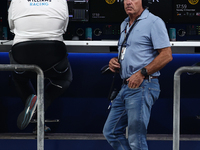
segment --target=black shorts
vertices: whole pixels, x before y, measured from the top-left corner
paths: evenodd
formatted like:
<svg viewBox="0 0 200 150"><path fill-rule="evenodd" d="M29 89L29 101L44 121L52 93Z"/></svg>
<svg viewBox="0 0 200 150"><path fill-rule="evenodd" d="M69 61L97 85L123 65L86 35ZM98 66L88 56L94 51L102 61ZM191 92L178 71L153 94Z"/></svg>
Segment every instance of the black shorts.
<svg viewBox="0 0 200 150"><path fill-rule="evenodd" d="M36 41L37 45L33 45L35 41L27 41L29 42L24 42L18 43L12 47L12 48L9 53L10 61L11 64L33 64L38 66L43 70L44 74L44 78L49 79L52 84L58 85L62 85L63 80L67 80L71 82L72 80L72 73L70 64L67 57L67 53L65 44L63 42L57 41L46 41ZM16 72L16 70L13 74L14 79L15 78L34 78L32 77L36 75L36 73L26 71L20 72ZM38 43L39 42L41 42L42 46L38 47ZM27 47L27 43L29 43ZM30 43L31 46L29 46Z"/></svg>

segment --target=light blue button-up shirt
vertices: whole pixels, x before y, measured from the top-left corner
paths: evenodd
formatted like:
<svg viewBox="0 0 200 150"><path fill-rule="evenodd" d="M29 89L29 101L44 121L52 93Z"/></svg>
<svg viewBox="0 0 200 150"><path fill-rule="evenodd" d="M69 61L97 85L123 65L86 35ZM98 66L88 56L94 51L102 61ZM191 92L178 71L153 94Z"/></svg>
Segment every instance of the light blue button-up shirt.
<svg viewBox="0 0 200 150"><path fill-rule="evenodd" d="M168 33L165 24L162 19L156 16L149 12L149 10L145 9L141 16L137 19L139 20L135 25L129 35L126 44L126 51L122 60L120 60L121 64L121 78L124 79L129 78L130 76L149 64L150 63L151 63L158 54L158 53L157 49L161 49L163 48L170 47L170 43ZM129 17L122 22L121 27L121 35L119 41L118 47L118 51L120 51L123 42L128 29L127 26L129 22ZM154 76L159 76L160 72L158 71L151 75Z"/></svg>

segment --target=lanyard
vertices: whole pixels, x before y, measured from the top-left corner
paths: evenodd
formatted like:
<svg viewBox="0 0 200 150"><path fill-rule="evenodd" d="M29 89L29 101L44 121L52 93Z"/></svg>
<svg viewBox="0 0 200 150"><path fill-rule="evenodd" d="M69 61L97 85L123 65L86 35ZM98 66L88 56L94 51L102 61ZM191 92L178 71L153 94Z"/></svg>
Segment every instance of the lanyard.
<svg viewBox="0 0 200 150"><path fill-rule="evenodd" d="M125 36L124 41L122 43L119 54L118 61L120 63L121 54L122 50L124 44L126 43L131 31L132 31L133 28L139 20L136 20L132 26L131 26L129 30ZM125 32L126 34L127 28L127 27L126 25Z"/></svg>
<svg viewBox="0 0 200 150"><path fill-rule="evenodd" d="M120 52L118 59L118 63L121 65L120 61L122 48L125 42L126 42L131 31L135 25L139 20L136 20L132 26L131 27L126 35L121 47ZM112 96L113 92L116 92L114 91L113 90L115 79L116 73L115 71L113 78L110 90L108 98L109 98L110 101L111 99L111 102L108 108L109 109L112 103L111 94ZM127 27L127 25L124 31L125 31L126 34Z"/></svg>

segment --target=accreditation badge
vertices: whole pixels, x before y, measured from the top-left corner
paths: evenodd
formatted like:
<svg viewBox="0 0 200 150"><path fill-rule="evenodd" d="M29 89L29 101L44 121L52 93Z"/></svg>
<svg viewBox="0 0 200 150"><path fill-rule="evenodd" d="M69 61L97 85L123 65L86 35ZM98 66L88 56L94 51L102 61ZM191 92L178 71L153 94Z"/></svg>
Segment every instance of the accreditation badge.
<svg viewBox="0 0 200 150"><path fill-rule="evenodd" d="M121 54L121 60L123 60L125 55L126 49L126 47L122 47Z"/></svg>

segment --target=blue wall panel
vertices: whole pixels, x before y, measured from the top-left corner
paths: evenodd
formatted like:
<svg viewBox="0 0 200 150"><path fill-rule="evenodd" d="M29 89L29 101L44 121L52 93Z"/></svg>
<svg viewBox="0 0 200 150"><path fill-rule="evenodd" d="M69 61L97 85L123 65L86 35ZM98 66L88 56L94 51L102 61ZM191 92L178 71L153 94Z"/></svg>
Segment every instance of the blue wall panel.
<svg viewBox="0 0 200 150"><path fill-rule="evenodd" d="M107 117L108 113L107 109L109 102L107 98L112 80L113 74L108 74L102 75L100 71L103 66L107 64L111 58L116 56L116 53L111 53L107 54L103 53L69 53L69 58L73 72L73 82L69 88L60 98L56 99L45 115L47 119L60 119L60 123L48 123L52 130L52 132L85 133L101 133L103 128L104 123ZM152 112L151 120L150 120L148 133L157 134L168 134L172 133L173 117L173 79L174 73L180 66L190 66L199 61L200 61L200 54L173 54L173 61L169 63L166 67L161 70L161 76L159 77L161 86L161 93L159 98L153 107ZM199 83L200 75L197 74L190 76L186 73L181 74L181 124L182 122L181 131L183 133L200 133L199 127L200 125L200 121L195 117L200 114L200 102ZM0 98L0 115L1 121L0 128L0 132L31 132L34 127L34 124L30 124L25 130L21 131L16 127L16 120L18 115L23 108L21 101L16 92L12 80L11 82L10 72L1 72L0 75L1 80L0 89L1 93ZM9 63L8 53L0 53L0 63ZM117 76L115 85L119 90L121 83L120 76Z"/></svg>

